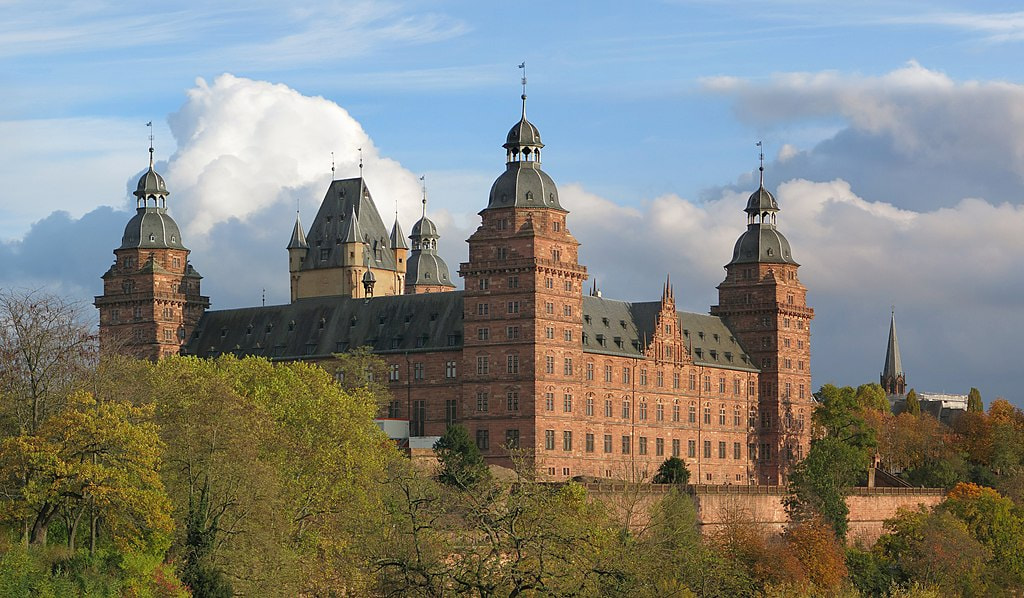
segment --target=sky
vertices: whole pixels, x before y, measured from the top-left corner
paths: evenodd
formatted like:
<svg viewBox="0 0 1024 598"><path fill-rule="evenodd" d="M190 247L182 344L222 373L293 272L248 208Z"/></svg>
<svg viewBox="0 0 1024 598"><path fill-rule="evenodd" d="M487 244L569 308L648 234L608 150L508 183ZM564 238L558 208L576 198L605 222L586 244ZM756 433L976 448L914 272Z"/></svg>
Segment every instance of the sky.
<svg viewBox="0 0 1024 598"><path fill-rule="evenodd" d="M1024 336L1024 74L1024 13L1009 2L924 2L716 1L496 3L404 0L284 3L257 0L158 4L0 0L0 287L41 289L91 303L135 204L130 192L147 165L151 121L157 162L171 192L168 204L215 309L288 302L287 244L297 210L308 227L331 178L357 176L359 161L386 223L396 211L406 233L420 215L421 175L426 180L428 214L440 227L439 250L454 273L467 254L465 240L476 227L492 181L504 168L504 133L520 118L520 62L526 62L529 119L542 131L545 169L557 182L570 229L582 244L580 258L607 298L656 301L667 274L674 280L678 308L703 313L713 304L735 241L745 227L745 198L757 187L758 140L765 146L765 184L780 201L779 228L789 239L816 316L812 328L812 383L860 384L879 380L893 306L908 384L919 391L961 393L978 386L986 403L999 396L1024 406L1014 347Z"/></svg>

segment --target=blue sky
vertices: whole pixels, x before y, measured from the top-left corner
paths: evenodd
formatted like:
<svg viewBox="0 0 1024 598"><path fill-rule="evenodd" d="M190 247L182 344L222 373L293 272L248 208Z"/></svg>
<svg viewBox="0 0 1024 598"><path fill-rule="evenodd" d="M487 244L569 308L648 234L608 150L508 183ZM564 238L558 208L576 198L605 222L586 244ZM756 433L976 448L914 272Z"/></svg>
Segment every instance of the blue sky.
<svg viewBox="0 0 1024 598"><path fill-rule="evenodd" d="M1024 335L1021 271L1024 182L1024 13L1009 2L554 2L534 5L467 2L306 2L300 9L278 2L162 3L0 1L0 255L0 284L46 288L90 301L128 217L128 189L146 163L147 121L154 121L159 166L172 190L171 205L215 307L224 308L288 298L284 246L296 205L308 224L329 180L332 150L340 177L355 175L358 147L364 147L367 177L383 214L398 208L407 232L418 213L418 176L427 175L430 214L442 227L441 251L455 271L492 181L503 167L502 137L519 116L519 61L528 62L530 118L544 134L546 169L558 183L586 264L609 297L644 300L657 298L664 275L672 274L681 308L705 312L743 224L742 207L758 161L754 141L765 140L768 183L783 207L779 225L791 240L815 309L813 383L857 384L878 379L891 305L895 304L909 383L919 390L961 392L978 385L987 401L999 394L1022 403L1015 346Z"/></svg>

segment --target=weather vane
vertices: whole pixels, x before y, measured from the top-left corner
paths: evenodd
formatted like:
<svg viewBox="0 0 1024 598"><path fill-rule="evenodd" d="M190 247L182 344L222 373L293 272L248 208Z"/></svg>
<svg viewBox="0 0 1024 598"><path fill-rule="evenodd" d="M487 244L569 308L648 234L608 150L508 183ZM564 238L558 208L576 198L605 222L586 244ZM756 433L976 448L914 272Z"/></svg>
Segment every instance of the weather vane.
<svg viewBox="0 0 1024 598"><path fill-rule="evenodd" d="M760 139L756 144L759 149L759 158L760 166L759 164L760 182L761 186L763 186L764 166L764 160L763 143Z"/></svg>
<svg viewBox="0 0 1024 598"><path fill-rule="evenodd" d="M335 154L332 150L331 155L331 165L332 179L334 178L335 174Z"/></svg>
<svg viewBox="0 0 1024 598"><path fill-rule="evenodd" d="M360 147L361 148L357 148L359 153L359 165L360 177L362 177L363 171L363 161L362 148Z"/></svg>
<svg viewBox="0 0 1024 598"><path fill-rule="evenodd" d="M422 190L422 217L425 217L425 207L427 202L426 193L425 179L425 175L422 175L420 178Z"/></svg>
<svg viewBox="0 0 1024 598"><path fill-rule="evenodd" d="M150 167L152 168L154 164L154 143L153 124L152 120L145 124L149 129L149 139Z"/></svg>

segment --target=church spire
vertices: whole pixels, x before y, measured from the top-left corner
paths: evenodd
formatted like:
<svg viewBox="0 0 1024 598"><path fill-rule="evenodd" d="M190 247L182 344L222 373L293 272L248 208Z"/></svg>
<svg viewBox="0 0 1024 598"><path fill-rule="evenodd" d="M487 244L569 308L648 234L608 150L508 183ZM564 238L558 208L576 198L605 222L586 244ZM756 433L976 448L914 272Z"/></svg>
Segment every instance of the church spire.
<svg viewBox="0 0 1024 598"><path fill-rule="evenodd" d="M894 395L903 395L905 391L905 375L903 371L895 324L894 307L891 316L889 335L884 366L880 378L880 383L887 394Z"/></svg>

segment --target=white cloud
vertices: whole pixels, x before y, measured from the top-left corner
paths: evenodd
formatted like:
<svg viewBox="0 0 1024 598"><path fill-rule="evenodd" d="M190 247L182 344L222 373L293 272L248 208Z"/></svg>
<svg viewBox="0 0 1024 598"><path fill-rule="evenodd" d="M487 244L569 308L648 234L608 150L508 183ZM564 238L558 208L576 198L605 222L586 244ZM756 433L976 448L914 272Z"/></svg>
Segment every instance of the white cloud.
<svg viewBox="0 0 1024 598"><path fill-rule="evenodd" d="M385 222L396 198L405 222L418 211L419 187L417 177L393 160L381 156L362 126L337 104L320 97L307 97L285 86L223 74L211 84L199 79L181 109L169 118L179 149L169 161L165 173L174 202L174 212L184 227L187 240L200 247L215 225L231 220L246 221L274 205L299 203L309 223L331 178L331 155L333 151L337 178L358 176L361 147L365 178L376 197L388 202L380 207Z"/></svg>

